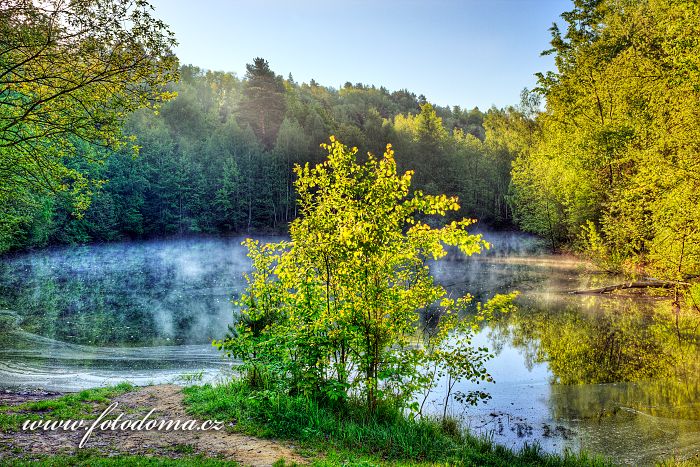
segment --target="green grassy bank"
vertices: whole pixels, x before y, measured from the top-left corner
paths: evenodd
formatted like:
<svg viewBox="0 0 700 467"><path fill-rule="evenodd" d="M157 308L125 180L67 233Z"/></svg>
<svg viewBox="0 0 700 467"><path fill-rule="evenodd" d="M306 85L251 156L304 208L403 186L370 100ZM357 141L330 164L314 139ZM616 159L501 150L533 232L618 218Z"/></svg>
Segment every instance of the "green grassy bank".
<svg viewBox="0 0 700 467"><path fill-rule="evenodd" d="M190 411L199 417L235 422L237 429L251 435L297 441L308 456L319 458L318 465L374 465L387 463L393 465L558 466L588 466L613 465L608 461L583 454L552 455L543 452L534 445L516 452L482 438L478 438L462 430L453 422L440 423L434 420L410 420L398 411L387 407L381 408L376 415L370 415L361 404L349 403L339 406L325 406L302 396L293 396L273 391L253 391L243 382L236 381L227 385L190 387L185 389L185 403Z"/></svg>

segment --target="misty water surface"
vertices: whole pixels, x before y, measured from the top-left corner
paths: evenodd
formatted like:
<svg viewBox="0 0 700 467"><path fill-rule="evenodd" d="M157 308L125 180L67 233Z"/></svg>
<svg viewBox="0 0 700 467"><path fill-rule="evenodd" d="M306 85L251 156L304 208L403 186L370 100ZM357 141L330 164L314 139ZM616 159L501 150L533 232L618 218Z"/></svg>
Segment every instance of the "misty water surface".
<svg viewBox="0 0 700 467"><path fill-rule="evenodd" d="M518 312L503 317L482 330L474 342L494 349L496 357L487 365L497 383L486 386L493 399L476 407L464 407L451 402L447 410L470 428L508 446L516 447L537 441L550 452L581 448L606 455L620 462L636 465L675 455L688 456L698 451L700 444L700 314L672 311L669 301L570 295L567 291L615 283L616 278L587 271L582 263L570 259L546 255L536 239L518 234L486 234L494 247L484 254L464 260L455 255L431 266L436 278L454 294L470 292L480 301L498 292L521 291ZM220 239L203 238L60 248L3 258L0 268L0 386L71 390L129 380L136 384L188 381L188 376L201 371L204 381L224 379L232 366L211 345L211 339L223 337L232 318L231 298L243 291L242 273L251 267L238 238ZM428 402L429 410L442 414L441 387ZM467 391L473 388L464 383L455 389Z"/></svg>

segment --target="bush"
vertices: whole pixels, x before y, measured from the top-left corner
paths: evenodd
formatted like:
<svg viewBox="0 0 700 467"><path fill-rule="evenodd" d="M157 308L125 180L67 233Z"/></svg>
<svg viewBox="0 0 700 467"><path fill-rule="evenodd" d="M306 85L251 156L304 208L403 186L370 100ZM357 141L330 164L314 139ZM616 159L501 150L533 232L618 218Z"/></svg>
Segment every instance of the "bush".
<svg viewBox="0 0 700 467"><path fill-rule="evenodd" d="M479 252L489 244L465 229L475 221L466 219L433 228L447 212L460 209L455 197L426 195L419 191L410 192L412 171L399 176L390 144L381 159L369 154L365 163L357 163L356 153L331 137L326 161L314 167L295 167L297 192L301 216L290 224L290 242L262 244L249 238L246 242L253 265L246 292L238 303L241 311L230 335L215 344L233 356L242 358L251 386L265 388L272 384L289 390L290 394L303 394L319 400L346 401L352 395L361 396L372 413L385 401L420 412L416 394L430 392L440 377L448 377L448 399L455 383L463 379L491 381L484 364L491 356L486 348L471 348L470 337L479 320L490 318L495 309L508 309L510 296L497 296L490 306L479 307L476 321L461 318L471 296L449 299L444 288L434 283L426 261L446 256L445 245L457 246L466 256ZM420 311L428 308L439 318L436 328L419 331ZM484 392L459 395L461 400L474 403L487 396Z"/></svg>

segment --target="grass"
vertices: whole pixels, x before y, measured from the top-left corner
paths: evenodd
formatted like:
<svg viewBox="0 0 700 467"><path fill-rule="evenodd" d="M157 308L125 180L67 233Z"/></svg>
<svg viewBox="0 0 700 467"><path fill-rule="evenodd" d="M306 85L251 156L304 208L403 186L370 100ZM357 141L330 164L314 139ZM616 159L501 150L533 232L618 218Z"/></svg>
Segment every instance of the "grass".
<svg viewBox="0 0 700 467"><path fill-rule="evenodd" d="M696 467L700 466L700 452L691 458L687 459L678 459L674 458L658 463L658 467Z"/></svg>
<svg viewBox="0 0 700 467"><path fill-rule="evenodd" d="M460 430L452 423L442 424L434 420L411 421L390 408L384 408L374 416L369 416L361 404L348 404L343 407L327 407L302 397L295 397L271 391L253 391L242 381L220 386L197 386L184 389L186 405L192 414L205 418L236 422L236 429L255 436L292 440L298 443L299 451L311 458L314 467L391 465L401 467L464 465L469 466L588 466L613 465L609 461L584 454L566 454L559 456L544 453L535 445L516 452ZM92 389L54 399L0 407L0 429L7 431L20 428L25 419L94 419L110 402L113 397L134 390L133 386L125 383L113 387ZM177 459L161 456L123 455L107 457L94 449L79 450L74 454L44 456L12 460L12 466L190 466L237 466L234 462L194 455L194 446L187 444L172 445L172 453ZM700 459L679 460L672 459L658 465L672 467L700 466ZM277 467L292 467L281 460L273 464Z"/></svg>
<svg viewBox="0 0 700 467"><path fill-rule="evenodd" d="M215 386L208 385L185 388L185 403L193 415L236 423L237 429L251 435L298 441L310 455L324 454L326 458L319 458L315 465L375 465L387 463L395 465L563 466L587 466L612 465L608 461L583 454L566 454L559 456L545 453L536 446L529 446L516 452L458 429L453 425L444 425L434 420L410 420L396 410L385 408L370 416L361 404L350 403L340 407L326 407L305 397L288 395L272 391L253 391L243 382L236 381L227 385Z"/></svg>
<svg viewBox="0 0 700 467"><path fill-rule="evenodd" d="M98 417L109 404L112 398L133 390L133 386L128 383L122 383L115 386L91 389L69 394L56 398L24 403L10 406L0 406L0 431L19 431L25 420L38 420L43 419L60 420L93 419Z"/></svg>

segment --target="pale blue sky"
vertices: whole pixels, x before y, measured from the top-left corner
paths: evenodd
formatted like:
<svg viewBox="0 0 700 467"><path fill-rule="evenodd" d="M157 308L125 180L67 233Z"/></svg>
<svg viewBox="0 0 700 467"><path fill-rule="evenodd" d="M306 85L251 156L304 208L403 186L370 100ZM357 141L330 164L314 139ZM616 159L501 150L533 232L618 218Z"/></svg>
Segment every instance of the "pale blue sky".
<svg viewBox="0 0 700 467"><path fill-rule="evenodd" d="M517 103L522 87L534 87L533 73L553 68L552 57L540 57L540 52L549 46L549 28L554 21L561 23L560 13L571 8L571 0L438 0L434 1L364 0L328 1L312 0L152 0L157 16L170 25L180 43L176 51L182 63L196 65L206 69L231 71L243 76L246 64L259 55L267 59L275 72L286 77L291 72L297 82L307 82L313 78L320 84L338 88L347 81L386 86L390 91L406 88L440 105L479 106L483 111L494 104L499 107Z"/></svg>

